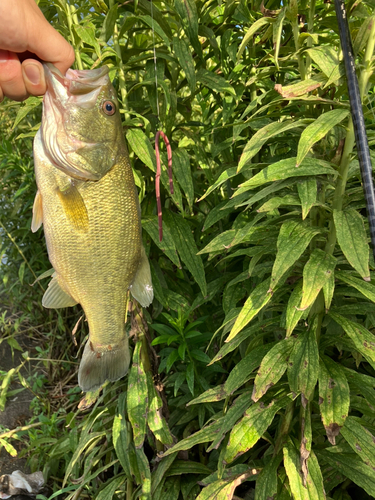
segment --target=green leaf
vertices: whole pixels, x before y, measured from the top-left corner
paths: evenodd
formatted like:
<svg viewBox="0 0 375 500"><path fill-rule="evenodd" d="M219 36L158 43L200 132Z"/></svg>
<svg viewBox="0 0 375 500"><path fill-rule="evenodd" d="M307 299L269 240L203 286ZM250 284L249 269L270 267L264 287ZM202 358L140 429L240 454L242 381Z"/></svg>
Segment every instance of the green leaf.
<svg viewBox="0 0 375 500"><path fill-rule="evenodd" d="M317 183L315 178L311 177L301 181L297 183L298 194L301 201L302 209L302 219L304 220L307 216L310 210L316 201L317 193Z"/></svg>
<svg viewBox="0 0 375 500"><path fill-rule="evenodd" d="M370 281L369 260L369 247L362 217L355 209L348 209L344 211L334 210L333 213L334 221L336 230L337 240L346 258L351 265L362 277L366 281Z"/></svg>
<svg viewBox="0 0 375 500"><path fill-rule="evenodd" d="M226 342L230 342L258 313L264 307L265 307L272 297L272 293L269 293L270 279L267 279L256 287L252 292L246 301L240 313L237 318L228 338L227 337Z"/></svg>
<svg viewBox="0 0 375 500"><path fill-rule="evenodd" d="M127 476L123 475L119 475L121 476L114 477L107 481L108 484L102 489L96 497L96 500L112 500L115 493L117 489L121 488L120 487L124 482Z"/></svg>
<svg viewBox="0 0 375 500"><path fill-rule="evenodd" d="M333 312L330 312L330 315L334 321L340 325L351 339L355 345L356 349L360 352L371 365L375 370L375 338L373 334L369 331L360 323L351 321L343 316Z"/></svg>
<svg viewBox="0 0 375 500"><path fill-rule="evenodd" d="M316 452L319 458L322 458L338 471L346 477L362 488L372 497L374 497L375 487L375 473L373 469L359 460L354 458L352 454L338 453L333 452L335 448L329 448L325 450L321 450Z"/></svg>
<svg viewBox="0 0 375 500"><path fill-rule="evenodd" d="M202 489L200 493L197 498L197 500L232 500L236 488L241 484L249 477L253 475L253 470L249 469L246 473L238 474L234 480L232 476L230 480L220 479L211 483Z"/></svg>
<svg viewBox="0 0 375 500"><path fill-rule="evenodd" d="M194 189L192 176L191 172L190 161L189 155L185 149L178 149L173 152L173 171L179 184L184 192L186 196L187 201L191 211L193 211L194 195Z"/></svg>
<svg viewBox="0 0 375 500"><path fill-rule="evenodd" d="M294 499L303 500L308 500L309 498L307 491L307 487L303 485L302 480L302 474L300 473L301 467L300 460L300 456L292 441L290 437L288 437L287 441L283 448L284 464L286 472L288 478L291 491Z"/></svg>
<svg viewBox="0 0 375 500"><path fill-rule="evenodd" d="M139 16L140 21L141 20L149 26L153 31L155 33L161 38L167 47L171 46L170 45L169 39L168 37L157 21L149 15L142 15L144 16Z"/></svg>
<svg viewBox="0 0 375 500"><path fill-rule="evenodd" d="M165 211L165 218L173 236L177 250L181 259L184 263L198 284L204 297L207 293L207 288L204 269L201 257L197 255L198 251L189 223L179 215L175 214L170 211Z"/></svg>
<svg viewBox="0 0 375 500"><path fill-rule="evenodd" d="M288 378L291 391L295 393L301 393L304 399L310 401L312 400L319 373L319 354L316 339L316 329L314 326L308 331L299 335L294 343L294 347L288 362ZM307 403L302 399L304 405Z"/></svg>
<svg viewBox="0 0 375 500"><path fill-rule="evenodd" d="M257 154L266 142L272 138L289 130L305 126L308 122L304 120L293 121L287 120L280 122L273 122L269 124L257 131L246 145L241 156L238 167L238 173L245 166L250 163L252 158Z"/></svg>
<svg viewBox="0 0 375 500"><path fill-rule="evenodd" d="M243 192L268 183L293 177L314 176L322 174L337 175L336 171L332 168L328 162L321 160L306 157L298 168L295 166L296 158L291 157L277 162L265 168L247 181L240 185L239 189L235 192L234 196L237 196Z"/></svg>
<svg viewBox="0 0 375 500"><path fill-rule="evenodd" d="M331 444L335 445L335 439L344 423L348 414L350 402L350 395L348 383L344 372L338 363L334 362L329 357L320 358L319 375L319 395L320 411L324 427L325 427L328 439Z"/></svg>
<svg viewBox="0 0 375 500"><path fill-rule="evenodd" d="M320 231L312 229L306 224L299 221L289 220L282 224L277 241L277 252L275 261L273 266L271 280L271 288L274 290L279 281L284 275L296 262L305 250L314 236Z"/></svg>
<svg viewBox="0 0 375 500"><path fill-rule="evenodd" d="M177 37L173 37L173 47L179 63L185 74L189 85L190 91L194 94L196 87L196 78L194 61L192 56L188 45L185 39L181 39Z"/></svg>
<svg viewBox="0 0 375 500"><path fill-rule="evenodd" d="M373 284L365 282L353 276L347 272L341 272L336 271L335 276L336 278L355 288L366 297L370 300L375 303L375 287Z"/></svg>
<svg viewBox="0 0 375 500"><path fill-rule="evenodd" d="M88 23L83 26L74 24L73 26L76 33L81 40L85 43L93 47L94 47L97 56L100 57L101 53L100 46L97 40L96 35L96 31L95 27L92 23Z"/></svg>
<svg viewBox="0 0 375 500"><path fill-rule="evenodd" d="M187 34L192 45L200 58L202 58L202 49L198 37L198 14L196 4L194 0L175 0L175 6L176 10L183 22L186 33Z"/></svg>
<svg viewBox="0 0 375 500"><path fill-rule="evenodd" d="M266 431L272 422L277 411L286 406L291 400L288 396L277 400L273 400L266 406L261 403L255 403L246 410L244 417L236 424L231 432L224 456L224 462L228 464L253 447Z"/></svg>
<svg viewBox="0 0 375 500"><path fill-rule="evenodd" d="M18 111L14 122L11 130L13 131L17 126L28 114L30 112L35 108L42 102L42 98L38 97L29 97L20 107Z"/></svg>
<svg viewBox="0 0 375 500"><path fill-rule="evenodd" d="M335 269L336 263L336 258L320 249L315 249L311 254L311 255L303 270L303 279L302 300L300 305L300 309L305 310L313 303L326 282L328 282Z"/></svg>
<svg viewBox="0 0 375 500"><path fill-rule="evenodd" d="M194 372L194 365L192 362L188 364L186 370L186 379L188 387L192 395L194 396L194 377L195 379Z"/></svg>
<svg viewBox="0 0 375 500"><path fill-rule="evenodd" d="M214 183L209 187L204 195L198 200L199 202L203 200L204 199L216 189L219 187L229 179L237 175L238 175L237 169L236 167L232 167L225 170L220 175Z"/></svg>
<svg viewBox="0 0 375 500"><path fill-rule="evenodd" d="M281 457L277 455L272 457L271 459L265 466L260 473L257 479L255 487L255 500L268 500L276 498L277 492L277 470L281 460Z"/></svg>
<svg viewBox="0 0 375 500"><path fill-rule="evenodd" d="M177 456L177 453L174 454L172 454L167 457L163 458L159 463L156 469L157 470L152 473L152 487L151 494L153 495L156 489L165 477L167 473Z"/></svg>
<svg viewBox="0 0 375 500"><path fill-rule="evenodd" d="M288 367L288 361L294 347L295 339L290 337L282 340L275 345L265 356L262 361L254 381L254 385L252 397L253 401L257 401L267 392L269 388L276 384L280 379Z"/></svg>
<svg viewBox="0 0 375 500"><path fill-rule="evenodd" d="M173 445L173 438L170 431L167 423L164 418L162 414L162 408L163 404L161 399L155 388L152 378L151 373L147 371L146 376L147 376L148 398L148 406L147 423L150 429L154 435L159 441L165 445Z"/></svg>
<svg viewBox="0 0 375 500"><path fill-rule="evenodd" d="M264 17L259 19L254 23L252 24L250 28L246 33L242 41L237 53L237 61L240 59L247 45L252 39L253 36L258 32L260 28L264 26L272 23L275 22L275 19L270 17Z"/></svg>
<svg viewBox="0 0 375 500"><path fill-rule="evenodd" d="M308 498L312 500L326 500L326 496L324 488L323 478L321 469L314 451L311 451L307 463L308 473L306 479L306 484L308 492Z"/></svg>
<svg viewBox="0 0 375 500"><path fill-rule="evenodd" d="M361 425L357 418L348 416L341 430L342 435L351 447L361 458L364 462L374 470L375 470L375 436L370 433L365 427Z"/></svg>
<svg viewBox="0 0 375 500"><path fill-rule="evenodd" d="M178 256L173 237L169 228L169 227L165 221L163 221L163 238L161 242L159 240L159 231L158 218L155 214L155 216L151 216L143 217L141 221L142 223L142 227L151 237L154 242L166 255L176 266L180 268L181 266Z"/></svg>
<svg viewBox="0 0 375 500"><path fill-rule="evenodd" d="M118 5L114 4L109 10L104 20L102 27L100 39L107 43L109 39L110 39L114 32L114 28L116 23L117 17L117 13Z"/></svg>
<svg viewBox="0 0 375 500"><path fill-rule="evenodd" d="M142 500L151 500L151 476L150 465L148 460L143 450L143 448L135 449L136 453L136 458L139 472L140 476L140 482L142 489Z"/></svg>
<svg viewBox="0 0 375 500"><path fill-rule="evenodd" d="M325 305L326 311L328 311L331 305L332 300L333 298L335 287L335 275L336 274L332 273L328 280L323 286L323 290Z"/></svg>
<svg viewBox="0 0 375 500"><path fill-rule="evenodd" d="M156 159L155 152L153 148L149 139L141 129L129 129L127 132L126 137L131 147L134 152L144 164L154 172L156 172Z"/></svg>
<svg viewBox="0 0 375 500"><path fill-rule="evenodd" d="M17 457L17 450L13 447L11 443L7 442L6 439L4 439L0 438L0 450L2 445L8 454L9 453L12 457Z"/></svg>
<svg viewBox="0 0 375 500"><path fill-rule="evenodd" d="M131 367L128 380L127 405L129 420L133 428L134 442L136 448L142 447L145 438L146 430L146 418L148 403L148 395L146 374L143 367L140 354L141 348L141 342L137 342L134 350L132 367Z"/></svg>
<svg viewBox="0 0 375 500"><path fill-rule="evenodd" d="M299 281L293 290L289 298L287 306L286 315L286 336L289 337L292 333L294 329L297 325L299 321L306 312L297 308L300 304L302 296L302 281Z"/></svg>
<svg viewBox="0 0 375 500"><path fill-rule="evenodd" d="M321 45L318 47L311 48L306 51L314 62L316 63L326 76L328 78L332 81L336 80L340 77L339 66L339 61L338 57L337 48L333 46L325 45Z"/></svg>
<svg viewBox="0 0 375 500"><path fill-rule="evenodd" d="M7 395L10 385L12 381L12 378L16 371L15 368L11 368L6 374L3 379L2 382L0 389L1 392L0 397L0 411L4 411L6 403Z"/></svg>
<svg viewBox="0 0 375 500"><path fill-rule="evenodd" d="M197 73L196 78L198 82L207 87L217 92L228 93L236 97L235 89L230 85L224 77L210 71L201 68Z"/></svg>
<svg viewBox="0 0 375 500"><path fill-rule="evenodd" d="M114 418L112 430L112 438L116 453L118 459L128 478L131 478L131 472L128 457L128 449L129 445L128 440L129 440L128 435L127 424L125 416L126 397L127 397L126 393L121 393L119 397L116 414Z"/></svg>
<svg viewBox="0 0 375 500"><path fill-rule="evenodd" d="M331 129L337 125L348 116L350 110L342 109L336 109L322 114L312 123L306 127L301 136L298 146L296 164L297 168L299 166L313 145L323 138Z"/></svg>
<svg viewBox="0 0 375 500"><path fill-rule="evenodd" d="M268 353L273 346L273 344L267 344L265 345L260 345L251 351L242 359L237 363L230 373L224 385L224 388L226 395L230 395L247 382L251 374L260 364L265 355Z"/></svg>

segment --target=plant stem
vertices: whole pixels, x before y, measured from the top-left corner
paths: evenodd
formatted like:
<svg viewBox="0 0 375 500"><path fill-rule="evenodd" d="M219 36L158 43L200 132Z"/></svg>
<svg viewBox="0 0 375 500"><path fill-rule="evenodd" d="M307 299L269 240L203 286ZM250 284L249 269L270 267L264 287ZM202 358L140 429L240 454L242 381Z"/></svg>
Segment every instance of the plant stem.
<svg viewBox="0 0 375 500"><path fill-rule="evenodd" d="M310 2L310 6L309 13L307 30L310 35L313 31L314 20L315 14L315 8L316 0L311 0ZM308 79L311 75L311 58L309 54L307 54L306 57L306 76ZM307 40L307 45L310 49L312 46L312 39L310 36Z"/></svg>
<svg viewBox="0 0 375 500"><path fill-rule="evenodd" d="M20 427L18 427L9 431L0 434L0 439L3 439L7 437L11 437L14 434L20 432L26 431L32 428L40 427L43 423L42 422L38 422L36 423Z"/></svg>
<svg viewBox="0 0 375 500"><path fill-rule="evenodd" d="M117 64L119 68L119 86L121 95L123 110L128 111L127 98L126 80L125 78L124 63L123 65L121 50L119 42L119 32L118 27L116 22L114 26L113 39L113 44L117 57ZM114 0L110 0L110 8L112 8L114 4ZM128 113L125 113L125 121L128 117Z"/></svg>
<svg viewBox="0 0 375 500"><path fill-rule="evenodd" d="M66 13L68 25L69 30L72 44L73 44L75 55L77 65L79 70L83 70L83 66L79 50L81 45L80 41L77 45L75 42L75 38L73 30L73 25L74 23L78 25L79 23L75 8L75 6L73 5L66 4Z"/></svg>

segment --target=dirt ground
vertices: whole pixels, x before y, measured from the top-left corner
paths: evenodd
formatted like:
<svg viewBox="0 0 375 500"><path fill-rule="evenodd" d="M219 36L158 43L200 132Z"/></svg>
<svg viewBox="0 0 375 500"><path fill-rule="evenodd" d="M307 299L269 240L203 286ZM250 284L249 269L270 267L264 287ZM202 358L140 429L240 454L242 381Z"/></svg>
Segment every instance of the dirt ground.
<svg viewBox="0 0 375 500"><path fill-rule="evenodd" d="M31 393L25 389L7 401L5 409L2 413L0 410L0 424L9 429L13 429L24 424L31 415L29 407L33 397ZM4 474L10 474L16 470L20 470L25 473L29 473L26 463L26 459L13 458L2 448L0 454L0 476ZM21 354L17 351L14 352L14 358L12 358L12 352L7 342L0 343L0 369L6 371L19 365L21 361ZM11 497L12 500L30 500L30 497L21 495ZM15 389L22 387L19 383L14 382L10 388ZM20 450L20 444L16 441L12 442L16 449Z"/></svg>

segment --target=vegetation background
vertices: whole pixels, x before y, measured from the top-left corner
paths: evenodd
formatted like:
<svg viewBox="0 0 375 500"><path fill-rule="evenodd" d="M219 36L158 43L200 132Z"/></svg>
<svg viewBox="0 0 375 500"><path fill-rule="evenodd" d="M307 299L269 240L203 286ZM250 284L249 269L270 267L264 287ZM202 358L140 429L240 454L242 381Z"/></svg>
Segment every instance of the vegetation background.
<svg viewBox="0 0 375 500"><path fill-rule="evenodd" d="M14 457L16 440L26 444L20 454L28 457L31 470L42 470L54 491L49 498L110 500L271 499L363 499L375 497L375 304L374 261L368 247L369 235L334 6L330 1L190 0L130 0L116 4L115 0L39 1L46 18L75 46L77 68L91 69L106 63L121 100L123 124L141 202L145 247L150 259L156 300L143 313L134 305L128 322L134 361L128 377L106 387L88 411L77 408L81 395L76 383L77 351L71 333L74 328L79 347L88 333L79 308L49 312L40 307L45 281L29 285L49 268L43 234L30 232L32 202L36 191L33 172L32 139L40 124L41 98L30 98L24 103L4 102L0 109L0 148L1 340L20 350L20 335L31 337L37 346L23 353L25 367L36 357L41 369L26 376L19 366L1 374L0 410L14 393L9 384L16 379L35 393L32 421L18 431L0 430L0 444ZM375 1L348 0L346 7L355 54L370 147L375 144L374 83ZM175 193L170 196L163 152L162 194L164 239L159 243L156 214L154 137L159 128L167 133L172 146Z"/></svg>

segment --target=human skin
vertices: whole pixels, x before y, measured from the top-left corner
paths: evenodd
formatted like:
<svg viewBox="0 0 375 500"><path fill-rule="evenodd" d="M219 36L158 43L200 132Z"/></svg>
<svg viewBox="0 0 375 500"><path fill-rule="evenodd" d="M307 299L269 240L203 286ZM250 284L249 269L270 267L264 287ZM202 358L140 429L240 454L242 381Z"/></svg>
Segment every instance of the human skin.
<svg viewBox="0 0 375 500"><path fill-rule="evenodd" d="M42 63L32 56L34 55L42 61L53 63L64 75L74 61L74 51L72 47L49 23L45 18L34 0L0 0L0 103L5 96L17 101L22 101L31 95L35 96L42 95L46 92L46 85Z"/></svg>

